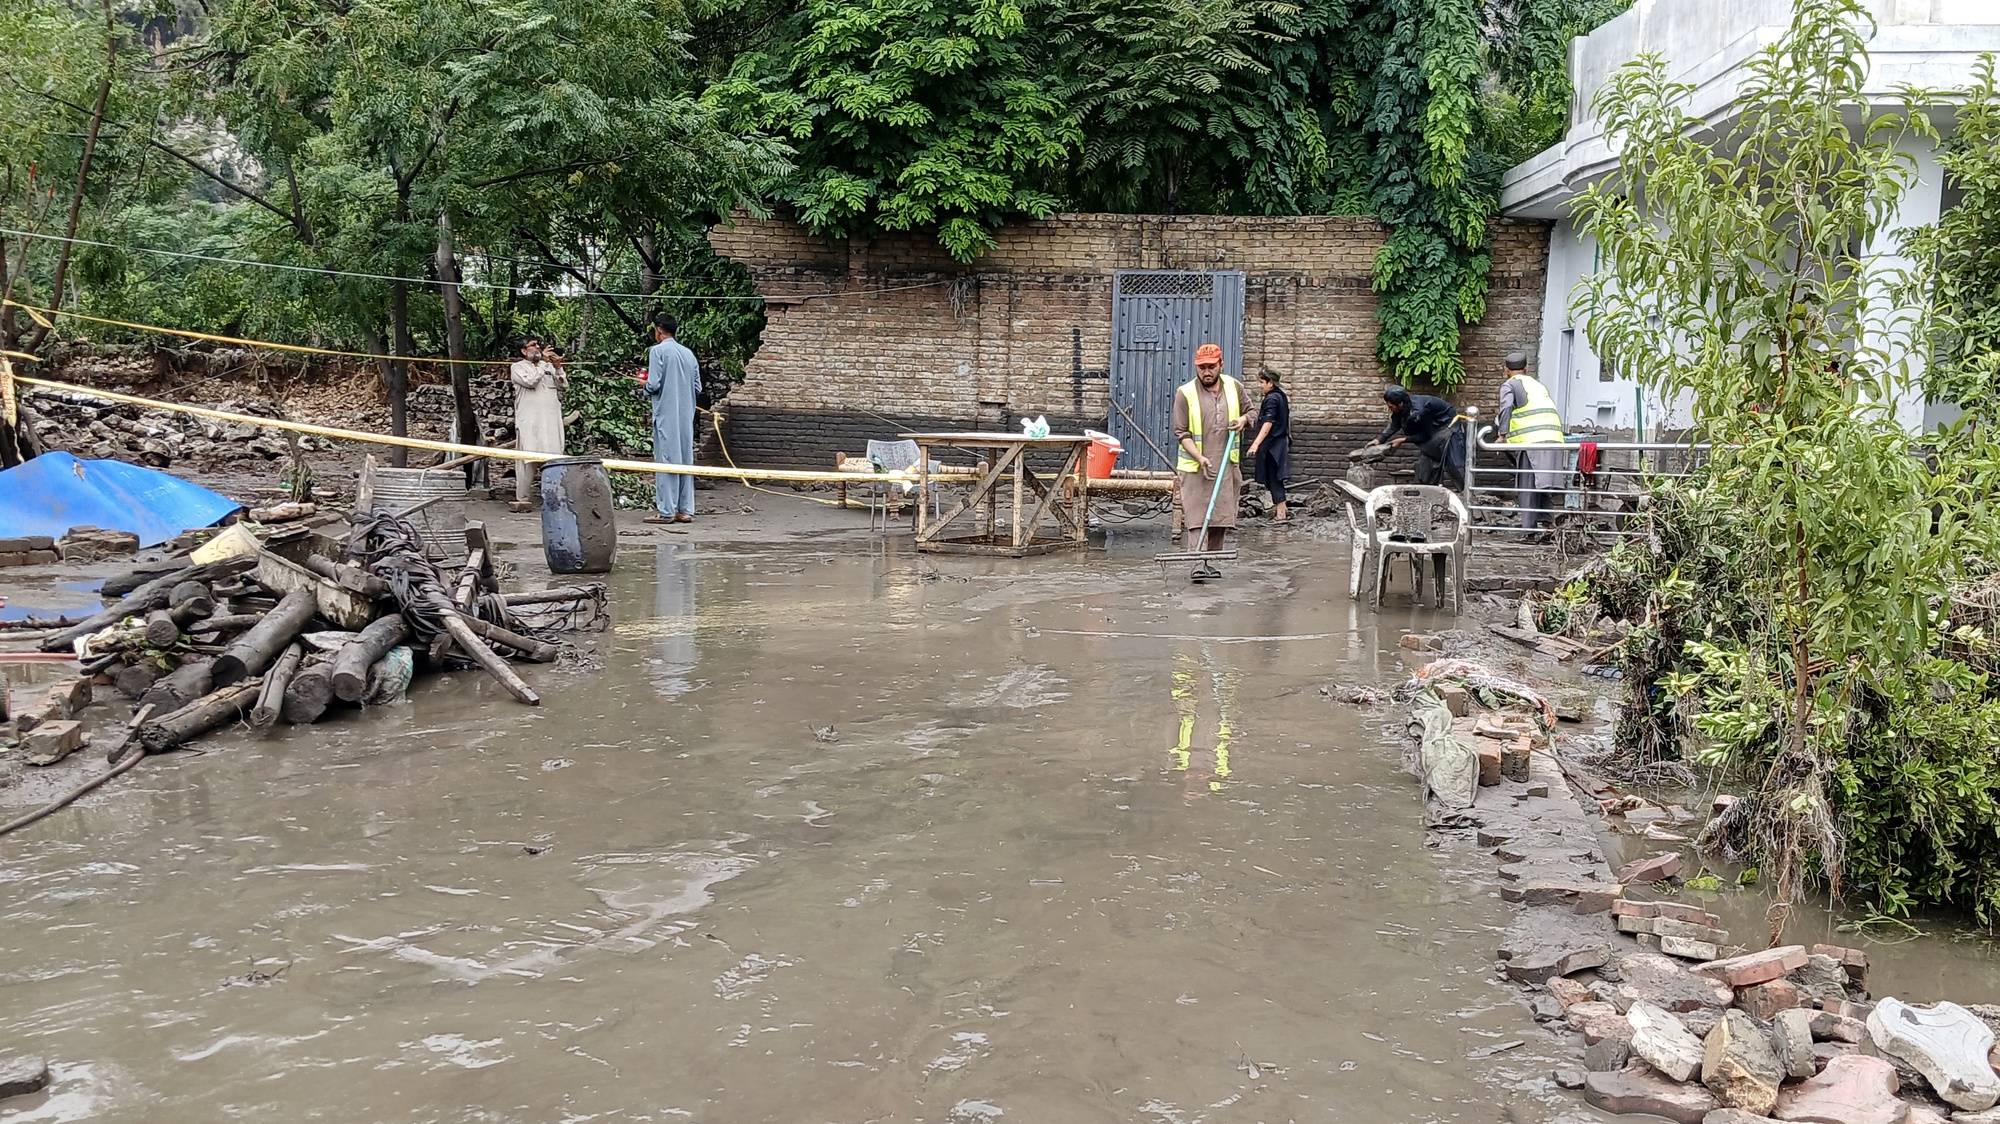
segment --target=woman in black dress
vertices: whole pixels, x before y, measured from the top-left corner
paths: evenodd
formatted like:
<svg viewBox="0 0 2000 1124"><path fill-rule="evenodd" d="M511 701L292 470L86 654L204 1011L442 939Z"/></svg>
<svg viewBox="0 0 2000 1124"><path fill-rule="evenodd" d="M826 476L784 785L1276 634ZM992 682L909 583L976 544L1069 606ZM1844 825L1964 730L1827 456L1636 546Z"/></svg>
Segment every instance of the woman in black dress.
<svg viewBox="0 0 2000 1124"><path fill-rule="evenodd" d="M1248 450L1253 468L1254 479L1269 492L1274 502L1272 520L1279 523L1290 522L1285 483L1289 475L1289 400L1280 385L1281 377L1277 371L1265 367L1260 376L1262 399L1254 436Z"/></svg>

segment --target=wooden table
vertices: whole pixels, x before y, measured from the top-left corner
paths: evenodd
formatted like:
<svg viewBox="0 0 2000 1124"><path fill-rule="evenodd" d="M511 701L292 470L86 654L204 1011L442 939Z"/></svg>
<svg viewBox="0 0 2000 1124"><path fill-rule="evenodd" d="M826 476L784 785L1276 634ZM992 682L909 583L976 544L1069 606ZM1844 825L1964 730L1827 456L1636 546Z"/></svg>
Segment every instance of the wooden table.
<svg viewBox="0 0 2000 1124"><path fill-rule="evenodd" d="M926 497L932 484L930 469L933 448L949 448L971 452L983 460L983 469L973 478L967 495L932 519L924 503L918 503L916 542L918 551L1018 557L1085 545L1087 538L1087 495L1080 486L1082 459L1090 440L1082 435L1055 435L1033 439L1018 433L905 433L902 437L919 445L919 481ZM1029 453L1060 454L1060 468L1044 477L1028 465ZM1003 532L997 525L1002 490L1010 490L1010 520ZM1042 534L1045 519L1053 523L1054 534ZM978 512L976 533L971 519L960 521L969 513Z"/></svg>

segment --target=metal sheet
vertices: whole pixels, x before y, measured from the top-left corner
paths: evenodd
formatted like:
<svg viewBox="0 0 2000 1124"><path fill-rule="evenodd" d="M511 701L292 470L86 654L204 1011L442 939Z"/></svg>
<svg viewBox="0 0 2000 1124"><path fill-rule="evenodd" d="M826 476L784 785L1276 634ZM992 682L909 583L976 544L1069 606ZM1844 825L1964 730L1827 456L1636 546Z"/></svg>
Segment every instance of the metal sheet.
<svg viewBox="0 0 2000 1124"><path fill-rule="evenodd" d="M1118 270L1114 277L1110 394L1146 435L1171 455L1174 441L1171 423L1172 397L1177 387L1193 376L1193 349L1205 342L1218 343L1225 353L1225 372L1240 379L1242 372L1244 277L1241 271ZM1111 410L1106 429L1124 445L1120 467L1139 469L1172 469L1172 463L1162 461L1117 410Z"/></svg>

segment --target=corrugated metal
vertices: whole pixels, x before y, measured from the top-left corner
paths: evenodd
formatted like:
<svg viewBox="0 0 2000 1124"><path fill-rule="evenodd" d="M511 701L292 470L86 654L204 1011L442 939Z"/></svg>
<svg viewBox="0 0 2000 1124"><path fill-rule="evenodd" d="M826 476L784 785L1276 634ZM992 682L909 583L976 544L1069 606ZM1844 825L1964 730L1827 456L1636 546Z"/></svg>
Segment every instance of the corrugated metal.
<svg viewBox="0 0 2000 1124"><path fill-rule="evenodd" d="M1224 348L1226 372L1241 379L1244 290L1244 275L1239 271L1198 272L1159 270L1120 270L1115 273L1110 392L1160 449L1172 456L1174 440L1171 423L1172 397L1177 387L1193 376L1192 355L1199 343L1214 342ZM1118 412L1112 410L1107 429L1124 444L1120 467L1167 470L1173 464L1161 461Z"/></svg>
<svg viewBox="0 0 2000 1124"><path fill-rule="evenodd" d="M408 517L424 542L427 556L434 560L462 560L465 556L464 532L466 517L463 503L465 490L463 477L455 471L377 467L374 474L372 510L398 512L439 496L439 501ZM516 471L527 469L524 463Z"/></svg>

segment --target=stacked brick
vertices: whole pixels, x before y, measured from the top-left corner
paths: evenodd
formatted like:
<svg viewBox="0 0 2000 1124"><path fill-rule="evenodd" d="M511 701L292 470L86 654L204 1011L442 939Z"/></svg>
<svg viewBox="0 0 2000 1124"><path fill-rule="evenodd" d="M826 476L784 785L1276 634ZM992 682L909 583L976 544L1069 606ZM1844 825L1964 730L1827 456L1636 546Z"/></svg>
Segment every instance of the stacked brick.
<svg viewBox="0 0 2000 1124"><path fill-rule="evenodd" d="M1376 358L1376 302L1368 278L1386 232L1374 220L1348 217L1244 217L1077 214L1008 226L997 233L998 246L969 266L954 262L926 234L886 235L871 240L825 241L788 222L738 218L709 234L716 251L745 265L768 302L763 343L729 402L729 441L741 461L817 467L899 427L1012 428L1018 417L1044 415L1063 428L1107 425L1113 273L1119 269L1242 270L1246 281L1243 369L1247 376L1268 365L1285 373L1293 407L1295 475L1331 478L1346 470L1345 453L1381 428L1383 371ZM1461 351L1470 377L1453 400L1492 409L1506 352L1536 349L1546 267L1547 225L1503 221L1492 228L1493 265L1486 318L1463 334Z"/></svg>

